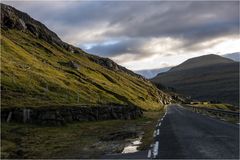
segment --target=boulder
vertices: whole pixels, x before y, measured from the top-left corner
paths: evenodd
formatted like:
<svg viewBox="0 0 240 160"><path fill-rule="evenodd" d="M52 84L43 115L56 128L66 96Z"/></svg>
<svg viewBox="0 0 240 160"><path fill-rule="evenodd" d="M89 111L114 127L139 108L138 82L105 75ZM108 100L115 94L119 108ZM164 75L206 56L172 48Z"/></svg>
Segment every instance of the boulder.
<svg viewBox="0 0 240 160"><path fill-rule="evenodd" d="M73 61L69 61L68 63L71 68L78 69L80 68L80 65L77 63Z"/></svg>

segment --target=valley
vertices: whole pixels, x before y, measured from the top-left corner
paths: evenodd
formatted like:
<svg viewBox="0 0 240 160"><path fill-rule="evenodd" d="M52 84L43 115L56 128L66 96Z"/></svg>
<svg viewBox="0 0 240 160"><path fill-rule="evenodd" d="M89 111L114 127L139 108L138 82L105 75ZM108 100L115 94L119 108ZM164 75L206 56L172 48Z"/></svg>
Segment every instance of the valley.
<svg viewBox="0 0 240 160"><path fill-rule="evenodd" d="M1 5L0 33L1 53L1 159L180 159L239 159L239 53L234 31L236 16L234 8L238 5L233 3L221 2L208 4L208 2L145 2L140 1L128 2L72 1L68 3L60 1L4 1ZM186 60L177 66L169 67L182 59ZM210 50L216 50L216 54L208 54ZM146 69L163 66L157 69ZM192 54L198 56L191 58Z"/></svg>

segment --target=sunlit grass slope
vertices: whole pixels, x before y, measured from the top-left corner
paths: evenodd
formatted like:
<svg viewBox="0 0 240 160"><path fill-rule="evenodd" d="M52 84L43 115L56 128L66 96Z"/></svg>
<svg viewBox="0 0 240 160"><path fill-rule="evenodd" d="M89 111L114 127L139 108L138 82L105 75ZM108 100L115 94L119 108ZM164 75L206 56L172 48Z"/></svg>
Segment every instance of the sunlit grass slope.
<svg viewBox="0 0 240 160"><path fill-rule="evenodd" d="M1 88L2 92L1 97L1 101L2 107L28 106L32 107L62 104L60 105L87 104L133 104L145 109L156 109L161 108L162 102L168 98L168 96L159 90L149 82L140 78L128 74L121 71L113 71L89 60L85 53L72 53L56 45L50 44L43 40L34 37L34 36L15 29L7 30L1 29ZM73 62L77 65L77 67L73 67L68 63Z"/></svg>

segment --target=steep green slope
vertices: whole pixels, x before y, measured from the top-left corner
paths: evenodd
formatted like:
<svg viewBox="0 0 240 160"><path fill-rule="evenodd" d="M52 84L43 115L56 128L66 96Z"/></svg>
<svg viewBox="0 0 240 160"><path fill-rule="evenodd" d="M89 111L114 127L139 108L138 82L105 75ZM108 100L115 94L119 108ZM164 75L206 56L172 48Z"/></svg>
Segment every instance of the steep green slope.
<svg viewBox="0 0 240 160"><path fill-rule="evenodd" d="M235 105L239 105L239 63L223 57L215 55L207 55L205 56L197 57L186 61L179 65L173 68L167 72L159 74L151 80L157 84L162 84L169 87L173 87L177 92L185 95L190 96L194 99L202 100L206 101L210 100L223 102L228 103Z"/></svg>
<svg viewBox="0 0 240 160"><path fill-rule="evenodd" d="M2 107L25 106L37 107L38 106L52 105L97 104L133 104L145 109L157 109L163 106L165 103L170 101L170 97L166 94L159 90L150 82L128 70L116 64L110 60L90 55L77 48L63 42L52 32L47 29L43 24L32 19L26 14L16 10L13 8L5 5L1 5L2 10L1 15L1 103Z"/></svg>

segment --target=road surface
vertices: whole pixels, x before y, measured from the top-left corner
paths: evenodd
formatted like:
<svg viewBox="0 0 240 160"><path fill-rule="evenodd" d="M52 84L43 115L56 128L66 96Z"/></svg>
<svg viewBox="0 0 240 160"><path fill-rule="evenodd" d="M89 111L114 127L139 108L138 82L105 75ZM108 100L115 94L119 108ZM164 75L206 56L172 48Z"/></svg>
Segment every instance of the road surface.
<svg viewBox="0 0 240 160"><path fill-rule="evenodd" d="M169 158L182 158L180 159L189 158L193 159L196 158L208 159L212 158L217 159L223 158L228 159L230 158L239 159L239 125L235 125L229 123L192 112L180 106L172 105L168 107L168 108L165 116L160 123L156 128L156 133L159 132L159 133L155 138L155 144L153 148L153 153L151 157L168 159Z"/></svg>
<svg viewBox="0 0 240 160"><path fill-rule="evenodd" d="M167 109L165 116L161 119L159 121L154 132L154 143L152 147L147 151L143 151L130 154L120 154L109 156L103 157L106 158L115 159L121 158L128 159L126 158L143 159L149 158L166 159L213 159L239 159L239 125L235 125L219 120L215 119L190 111L178 105L170 105Z"/></svg>

